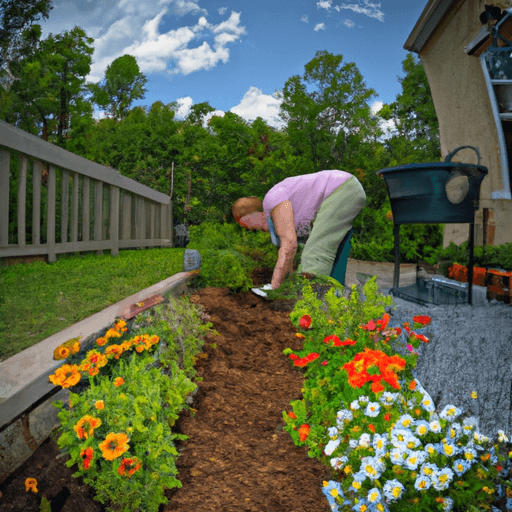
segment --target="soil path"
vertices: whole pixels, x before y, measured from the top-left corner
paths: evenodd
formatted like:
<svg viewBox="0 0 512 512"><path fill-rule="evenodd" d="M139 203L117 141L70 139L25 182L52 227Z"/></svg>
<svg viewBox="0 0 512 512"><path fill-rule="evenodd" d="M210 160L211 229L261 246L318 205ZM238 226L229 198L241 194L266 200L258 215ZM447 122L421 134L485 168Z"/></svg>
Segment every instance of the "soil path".
<svg viewBox="0 0 512 512"><path fill-rule="evenodd" d="M295 446L287 433L283 431L282 410L290 411L289 402L300 398L303 379L301 371L293 368L282 352L285 347L300 348L300 342L289 319L289 312L275 311L271 304L249 292L233 295L228 288L207 288L193 291L190 301L202 305L220 336L209 336L204 345L204 352L208 357L198 359L198 373L203 379L194 398L195 417L184 415L175 427L190 438L178 445L181 455L177 462L182 488L167 491L168 503L160 509L166 512L183 511L326 512L329 508L321 490L322 481L330 478L327 469L316 460L308 458L306 450ZM50 437L0 488L0 511L5 512L37 512L42 494L53 501L52 512L99 512L105 509L94 499L92 490L71 476L76 468L67 468L55 442ZM27 477L37 477L39 494L26 493L24 482ZM254 274L256 285L270 282L271 270Z"/></svg>

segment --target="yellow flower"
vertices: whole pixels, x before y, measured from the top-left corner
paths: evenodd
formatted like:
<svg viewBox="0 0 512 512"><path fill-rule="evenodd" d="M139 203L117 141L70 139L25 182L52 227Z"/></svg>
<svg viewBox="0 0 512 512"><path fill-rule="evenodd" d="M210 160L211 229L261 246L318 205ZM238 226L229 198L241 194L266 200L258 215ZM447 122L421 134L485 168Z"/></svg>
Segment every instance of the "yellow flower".
<svg viewBox="0 0 512 512"><path fill-rule="evenodd" d="M99 400L97 401L96 401L94 405L95 405L96 409L101 410L103 410L105 406L104 407L104 402L103 400Z"/></svg>
<svg viewBox="0 0 512 512"><path fill-rule="evenodd" d="M37 485L37 480L34 478L28 478L25 480L26 492L27 492L30 490L32 490L32 492L36 493L38 492Z"/></svg>
<svg viewBox="0 0 512 512"><path fill-rule="evenodd" d="M106 348L105 354L108 356L106 357L111 356L115 358L115 359L119 359L123 352L122 346L121 346L117 344L113 344Z"/></svg>
<svg viewBox="0 0 512 512"><path fill-rule="evenodd" d="M128 446L129 438L124 433L120 433L116 434L112 432L108 434L103 442L99 444L99 447L102 452L103 456L106 460L113 460L119 457L129 449L129 444Z"/></svg>
<svg viewBox="0 0 512 512"><path fill-rule="evenodd" d="M98 427L102 424L101 420L90 415L86 415L79 420L77 424L73 427L79 439L87 438L93 435L94 429Z"/></svg>
<svg viewBox="0 0 512 512"><path fill-rule="evenodd" d="M97 345L101 347L105 345L107 343L107 339L104 337L99 337L96 341Z"/></svg>
<svg viewBox="0 0 512 512"><path fill-rule="evenodd" d="M57 360L62 360L67 358L70 354L70 352L68 348L63 345L59 345L54 351L54 359Z"/></svg>
<svg viewBox="0 0 512 512"><path fill-rule="evenodd" d="M56 370L55 374L49 376L49 380L55 385L59 385L63 388L68 388L76 385L80 381L81 377L78 366L74 365L65 364Z"/></svg>
<svg viewBox="0 0 512 512"><path fill-rule="evenodd" d="M471 394L471 398L476 399L478 398L478 395L476 391L472 391Z"/></svg>
<svg viewBox="0 0 512 512"><path fill-rule="evenodd" d="M347 474L351 473L352 471L352 467L349 465L348 465L344 468L344 472Z"/></svg>

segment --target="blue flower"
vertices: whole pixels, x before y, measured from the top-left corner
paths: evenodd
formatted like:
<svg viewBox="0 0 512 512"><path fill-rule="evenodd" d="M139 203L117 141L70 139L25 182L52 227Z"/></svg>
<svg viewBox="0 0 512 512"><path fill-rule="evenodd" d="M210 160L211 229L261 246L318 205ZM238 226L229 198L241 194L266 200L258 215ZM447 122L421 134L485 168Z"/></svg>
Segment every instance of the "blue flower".
<svg viewBox="0 0 512 512"><path fill-rule="evenodd" d="M443 511L444 511L448 512L452 510L453 506L453 499L444 496L443 501L441 504Z"/></svg>
<svg viewBox="0 0 512 512"><path fill-rule="evenodd" d="M370 504L376 504L380 503L382 497L380 492L378 488L377 489L376 487L369 490L367 495L367 499Z"/></svg>
<svg viewBox="0 0 512 512"><path fill-rule="evenodd" d="M405 465L409 470L413 470L413 471L417 469L418 465L423 464L423 463L427 457L427 453L423 451L414 451L409 453L409 455L405 461Z"/></svg>
<svg viewBox="0 0 512 512"><path fill-rule="evenodd" d="M373 442L373 447L375 451L376 455L384 455L386 451L388 439L388 435L389 434L385 433L381 435L377 433L374 435Z"/></svg>
<svg viewBox="0 0 512 512"><path fill-rule="evenodd" d="M417 421L416 422L416 426L415 431L417 435L421 436L426 435L429 431L429 424L427 421L423 420L419 420Z"/></svg>
<svg viewBox="0 0 512 512"><path fill-rule="evenodd" d="M426 463L421 466L420 470L420 474L426 476L430 478L433 474L439 471L439 469L437 465L432 463Z"/></svg>
<svg viewBox="0 0 512 512"><path fill-rule="evenodd" d="M364 506L366 510L368 507L368 502L365 500L360 500L358 503L353 506L353 510L356 512L361 512L362 507Z"/></svg>
<svg viewBox="0 0 512 512"><path fill-rule="evenodd" d="M420 474L416 479L414 486L416 490L421 491L428 490L431 486L431 481L429 477L424 475Z"/></svg>
<svg viewBox="0 0 512 512"><path fill-rule="evenodd" d="M397 421L397 425L401 425L403 428L407 429L415 425L415 421L412 416L408 414L403 414Z"/></svg>
<svg viewBox="0 0 512 512"><path fill-rule="evenodd" d="M324 482L324 486L322 488L322 493L326 496L332 511L338 511L339 509L336 500L339 496L343 501L343 506L351 503L345 499L340 483L332 480L328 482Z"/></svg>
<svg viewBox="0 0 512 512"><path fill-rule="evenodd" d="M392 393L385 391L380 398L380 402L385 405L390 405L394 404L398 396L398 393Z"/></svg>
<svg viewBox="0 0 512 512"><path fill-rule="evenodd" d="M404 487L401 482L395 479L389 480L384 484L383 489L384 494L388 501L391 502L399 499L404 491Z"/></svg>
<svg viewBox="0 0 512 512"><path fill-rule="evenodd" d="M421 406L428 412L433 412L435 409L434 403L431 397L427 394L425 394L421 402Z"/></svg>
<svg viewBox="0 0 512 512"><path fill-rule="evenodd" d="M377 417L380 412L381 405L377 402L369 402L365 410L364 414L367 416L372 417Z"/></svg>
<svg viewBox="0 0 512 512"><path fill-rule="evenodd" d="M471 465L467 460L462 459L458 459L454 462L453 466L453 470L459 477L463 474L469 469Z"/></svg>
<svg viewBox="0 0 512 512"><path fill-rule="evenodd" d="M363 457L361 461L361 471L363 471L366 477L370 478L371 480L375 480L379 478L384 470L385 466L381 458L377 457Z"/></svg>
<svg viewBox="0 0 512 512"><path fill-rule="evenodd" d="M446 405L441 412L440 415L441 418L451 422L453 422L463 411L464 410L453 405Z"/></svg>
<svg viewBox="0 0 512 512"><path fill-rule="evenodd" d="M469 462L471 465L477 462L477 455L476 450L471 447L466 447L462 450L464 451L464 456L465 460Z"/></svg>
<svg viewBox="0 0 512 512"><path fill-rule="evenodd" d="M433 487L439 491L444 490L448 488L453 478L454 472L449 468L444 468L441 470L433 473L431 477Z"/></svg>

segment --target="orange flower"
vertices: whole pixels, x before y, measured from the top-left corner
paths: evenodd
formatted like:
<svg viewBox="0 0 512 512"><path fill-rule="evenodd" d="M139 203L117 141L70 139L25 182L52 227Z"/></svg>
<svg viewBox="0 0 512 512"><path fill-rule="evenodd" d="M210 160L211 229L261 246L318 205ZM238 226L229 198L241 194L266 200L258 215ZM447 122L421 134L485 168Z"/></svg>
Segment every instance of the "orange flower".
<svg viewBox="0 0 512 512"><path fill-rule="evenodd" d="M310 426L306 424L303 424L299 429L299 440L301 441L305 441L307 438L309 434L310 430Z"/></svg>
<svg viewBox="0 0 512 512"><path fill-rule="evenodd" d="M412 380L409 385L410 386L408 386L410 390L414 390L415 389L417 385L416 380Z"/></svg>
<svg viewBox="0 0 512 512"><path fill-rule="evenodd" d="M123 350L121 346L117 344L113 344L106 348L105 353L108 356L113 356L117 361L122 354Z"/></svg>
<svg viewBox="0 0 512 512"><path fill-rule="evenodd" d="M291 412L287 414L289 415L288 416L293 419L297 419L297 415L296 417L295 413Z"/></svg>
<svg viewBox="0 0 512 512"><path fill-rule="evenodd" d="M371 386L371 388L372 392L377 393L383 392L385 388L384 387L381 383L380 381L376 382L373 382Z"/></svg>
<svg viewBox="0 0 512 512"><path fill-rule="evenodd" d="M305 339L305 336L301 333L297 333L295 334L297 338L301 339Z"/></svg>
<svg viewBox="0 0 512 512"><path fill-rule="evenodd" d="M87 447L89 448L83 449L81 450L80 455L81 456L84 469L87 470L90 468L90 464L93 458L93 448L91 447Z"/></svg>
<svg viewBox="0 0 512 512"><path fill-rule="evenodd" d="M377 329L381 331L386 329L387 326L390 320L390 315L386 313L387 314L384 314L382 319L377 321L378 326Z"/></svg>
<svg viewBox="0 0 512 512"><path fill-rule="evenodd" d="M94 376L99 373L99 369L105 366L108 362L106 355L102 354L95 350L92 350L87 353L85 361L82 364L80 368L82 371L87 372L90 376Z"/></svg>
<svg viewBox="0 0 512 512"><path fill-rule="evenodd" d="M29 492L27 491L32 490L32 492L36 493L38 492L37 485L37 480L34 478L27 478L25 481L26 492Z"/></svg>
<svg viewBox="0 0 512 512"><path fill-rule="evenodd" d="M118 474L122 476L126 476L130 477L141 467L141 462L135 457L131 458L124 458L121 463L121 465L118 470Z"/></svg>
<svg viewBox="0 0 512 512"><path fill-rule="evenodd" d="M298 359L294 361L294 365L298 367L303 367L307 365L310 362L318 358L320 354L316 353L311 353L306 356L302 358Z"/></svg>
<svg viewBox="0 0 512 512"><path fill-rule="evenodd" d="M391 416L390 413L386 413L384 417L385 421L390 421Z"/></svg>
<svg viewBox="0 0 512 512"><path fill-rule="evenodd" d="M105 336L107 339L115 337L119 337L123 336L116 330L112 328L106 332Z"/></svg>
<svg viewBox="0 0 512 512"><path fill-rule="evenodd" d="M68 348L63 345L59 345L54 351L54 359L57 360L62 360L67 358L70 354L70 352Z"/></svg>
<svg viewBox="0 0 512 512"><path fill-rule="evenodd" d="M113 460L121 455L126 452L129 448L128 442L129 438L123 433L114 434L112 432L108 434L103 442L99 444L99 447L102 452L103 457L108 460Z"/></svg>
<svg viewBox="0 0 512 512"><path fill-rule="evenodd" d="M415 338L424 343L429 343L429 339L426 336L413 332L409 335L413 338Z"/></svg>
<svg viewBox="0 0 512 512"><path fill-rule="evenodd" d="M341 346L352 346L356 344L358 342L355 340L347 339L340 343Z"/></svg>
<svg viewBox="0 0 512 512"><path fill-rule="evenodd" d="M107 343L107 339L104 337L99 337L96 341L97 345L101 347L105 345Z"/></svg>
<svg viewBox="0 0 512 512"><path fill-rule="evenodd" d="M79 420L77 424L73 427L79 439L87 438L93 435L94 429L98 427L102 424L101 420L90 415L86 415Z"/></svg>
<svg viewBox="0 0 512 512"><path fill-rule="evenodd" d="M68 388L76 385L80 381L81 377L78 366L74 365L64 364L63 366L56 370L55 374L49 376L49 380L55 385L59 385L63 388Z"/></svg>
<svg viewBox="0 0 512 512"><path fill-rule="evenodd" d="M99 410L103 410L105 406L104 407L104 402L103 400L99 400L95 402L94 406Z"/></svg>
<svg viewBox="0 0 512 512"><path fill-rule="evenodd" d="M339 346L340 340L338 336L334 334L330 336L325 337L323 341L324 343L328 344L332 341L334 342L334 346Z"/></svg>
<svg viewBox="0 0 512 512"><path fill-rule="evenodd" d="M369 424L368 426L369 430L373 433L375 433L376 430L373 424Z"/></svg>
<svg viewBox="0 0 512 512"><path fill-rule="evenodd" d="M125 382L123 378L121 377L117 377L114 381L114 385L117 387L121 386Z"/></svg>

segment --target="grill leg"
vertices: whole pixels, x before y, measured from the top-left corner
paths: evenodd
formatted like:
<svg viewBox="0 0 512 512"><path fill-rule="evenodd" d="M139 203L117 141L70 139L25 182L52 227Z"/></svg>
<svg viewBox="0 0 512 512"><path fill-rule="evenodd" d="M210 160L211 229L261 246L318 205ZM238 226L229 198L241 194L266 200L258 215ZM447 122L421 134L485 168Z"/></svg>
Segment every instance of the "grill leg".
<svg viewBox="0 0 512 512"><path fill-rule="evenodd" d="M400 225L395 223L393 231L394 235L394 248L395 262L393 282L393 286L396 290L399 286L400 261L400 255L399 250L400 240L399 233Z"/></svg>
<svg viewBox="0 0 512 512"><path fill-rule="evenodd" d="M468 276L468 304L472 306L472 294L473 278L474 256L474 222L470 223L469 238L469 243L468 241L469 249L469 255Z"/></svg>

